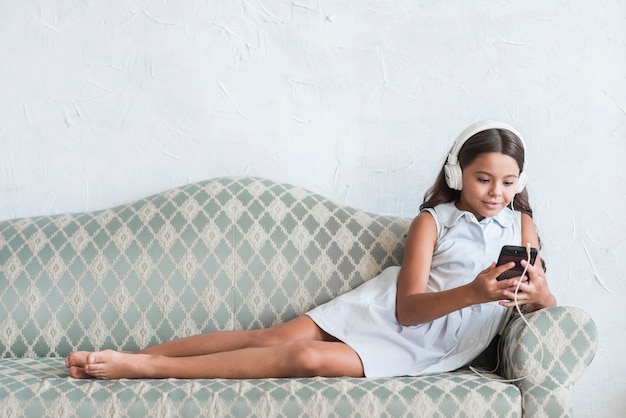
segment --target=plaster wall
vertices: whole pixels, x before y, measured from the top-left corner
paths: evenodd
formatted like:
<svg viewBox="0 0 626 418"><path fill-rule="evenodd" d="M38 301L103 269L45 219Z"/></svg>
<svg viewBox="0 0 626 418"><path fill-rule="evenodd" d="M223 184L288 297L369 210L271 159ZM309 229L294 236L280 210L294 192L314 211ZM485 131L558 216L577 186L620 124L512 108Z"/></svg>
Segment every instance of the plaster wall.
<svg viewBox="0 0 626 418"><path fill-rule="evenodd" d="M295 184L368 211L413 217L457 133L474 120L493 118L513 123L525 136L528 148L529 189L547 260L552 289L561 304L579 306L593 315L600 331L600 347L594 362L572 391L577 417L615 417L626 411L626 321L624 313L626 254L626 186L626 4L623 0L585 1L546 1L304 0L122 1L58 0L0 1L0 219L102 209L194 181L225 175L255 175Z"/></svg>

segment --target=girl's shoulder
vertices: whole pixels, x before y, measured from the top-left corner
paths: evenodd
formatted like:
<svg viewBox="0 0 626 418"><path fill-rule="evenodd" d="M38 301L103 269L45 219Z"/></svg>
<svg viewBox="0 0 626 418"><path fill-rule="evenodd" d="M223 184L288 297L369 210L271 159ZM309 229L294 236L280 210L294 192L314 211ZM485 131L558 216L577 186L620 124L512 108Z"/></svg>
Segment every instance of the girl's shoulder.
<svg viewBox="0 0 626 418"><path fill-rule="evenodd" d="M431 208L423 208L414 221L418 221L425 225L430 225L430 230L434 232L437 240L441 237L445 230L454 226L458 220L462 216L462 212L458 210L453 202L439 204Z"/></svg>
<svg viewBox="0 0 626 418"><path fill-rule="evenodd" d="M521 222L523 226L533 226L534 228L534 221L532 217L528 214L526 213L520 212L521 216Z"/></svg>
<svg viewBox="0 0 626 418"><path fill-rule="evenodd" d="M424 208L421 213L428 213L431 215L438 227L439 230L441 226L451 228L465 213L456 207L455 202L448 202L439 204L431 208Z"/></svg>
<svg viewBox="0 0 626 418"><path fill-rule="evenodd" d="M539 247L540 244L536 226L531 216L525 213L521 213L521 225L522 239L524 243L529 242L534 246Z"/></svg>
<svg viewBox="0 0 626 418"><path fill-rule="evenodd" d="M422 211L413 219L406 237L406 247L410 248L413 246L421 247L426 245L435 247L434 246L437 241L439 229L435 219L429 211Z"/></svg>

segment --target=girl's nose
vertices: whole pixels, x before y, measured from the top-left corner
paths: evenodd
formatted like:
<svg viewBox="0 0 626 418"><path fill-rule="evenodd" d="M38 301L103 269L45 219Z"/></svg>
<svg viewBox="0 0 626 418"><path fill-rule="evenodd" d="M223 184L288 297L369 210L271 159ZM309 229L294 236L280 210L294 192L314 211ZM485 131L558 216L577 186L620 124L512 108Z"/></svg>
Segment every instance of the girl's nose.
<svg viewBox="0 0 626 418"><path fill-rule="evenodd" d="M491 188L491 193L492 195L497 197L501 196L502 192L501 193L501 188L497 186L495 186Z"/></svg>

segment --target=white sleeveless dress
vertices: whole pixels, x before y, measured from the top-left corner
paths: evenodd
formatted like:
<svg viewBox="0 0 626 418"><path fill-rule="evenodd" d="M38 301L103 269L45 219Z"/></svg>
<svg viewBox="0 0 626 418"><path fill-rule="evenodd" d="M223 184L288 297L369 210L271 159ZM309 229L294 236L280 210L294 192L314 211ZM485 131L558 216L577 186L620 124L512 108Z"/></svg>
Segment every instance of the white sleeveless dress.
<svg viewBox="0 0 626 418"><path fill-rule="evenodd" d="M400 267L394 266L386 269L379 275L353 290L311 310L307 314L323 330L347 344L356 351L362 362L367 377L412 376L439 373L457 369L469 363L483 351L496 334L506 314L506 309L493 302L470 306L429 322L413 326L403 326L396 320L395 307L397 279ZM472 281L480 272L496 260L503 245L521 245L521 213L506 208L493 218L486 218L479 222L471 213L458 210L453 203L447 203L425 210L432 214L436 222L438 238L433 257L428 287L428 291L434 292L457 287Z"/></svg>

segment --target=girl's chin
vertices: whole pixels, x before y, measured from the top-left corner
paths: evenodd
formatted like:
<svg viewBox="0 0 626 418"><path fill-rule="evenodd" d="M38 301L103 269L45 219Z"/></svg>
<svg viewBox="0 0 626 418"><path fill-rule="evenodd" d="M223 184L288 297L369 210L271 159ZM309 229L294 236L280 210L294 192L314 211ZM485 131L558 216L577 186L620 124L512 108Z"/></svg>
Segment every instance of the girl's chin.
<svg viewBox="0 0 626 418"><path fill-rule="evenodd" d="M505 206L501 204L492 205L490 204L485 204L477 211L472 211L479 221L485 218L494 217L503 210Z"/></svg>

